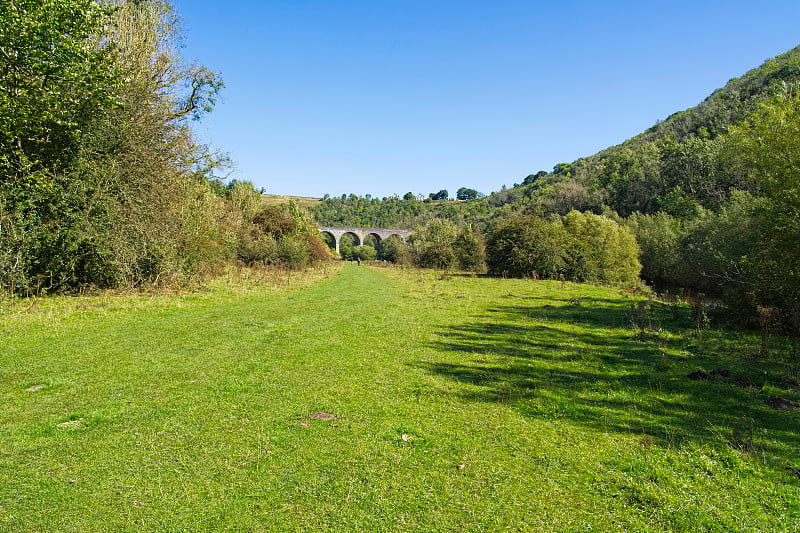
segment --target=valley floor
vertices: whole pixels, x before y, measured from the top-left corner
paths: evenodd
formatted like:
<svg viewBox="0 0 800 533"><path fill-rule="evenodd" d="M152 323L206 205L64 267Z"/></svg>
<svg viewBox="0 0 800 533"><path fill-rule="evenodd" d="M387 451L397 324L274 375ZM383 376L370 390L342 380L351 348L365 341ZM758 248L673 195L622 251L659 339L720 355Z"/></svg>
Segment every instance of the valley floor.
<svg viewBox="0 0 800 533"><path fill-rule="evenodd" d="M650 305L651 332L639 339L629 325L631 299L615 290L567 283L491 279L413 270L397 270L345 265L341 272L305 288L165 297L54 299L53 310L0 322L0 530L39 531L247 530L252 531L797 531L800 523L800 479L787 465L800 468L800 412L776 408L773 399L800 400L785 378L785 369L770 359L754 360L756 339L713 331L695 333L685 307L676 320L667 306ZM697 370L709 379L688 379Z"/></svg>

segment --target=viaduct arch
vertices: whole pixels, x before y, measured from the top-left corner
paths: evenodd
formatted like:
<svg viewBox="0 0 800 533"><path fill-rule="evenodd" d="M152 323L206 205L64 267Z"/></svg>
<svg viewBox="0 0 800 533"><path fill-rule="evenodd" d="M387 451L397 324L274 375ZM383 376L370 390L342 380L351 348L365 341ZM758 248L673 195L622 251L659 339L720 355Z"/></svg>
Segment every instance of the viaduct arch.
<svg viewBox="0 0 800 533"><path fill-rule="evenodd" d="M319 227L319 233L329 233L334 239L336 252L340 254L340 241L342 236L349 233L355 236L356 240L356 245L363 245L365 239L370 235L374 235L380 241L393 235L400 237L404 242L414 231L408 230L377 228L336 227Z"/></svg>

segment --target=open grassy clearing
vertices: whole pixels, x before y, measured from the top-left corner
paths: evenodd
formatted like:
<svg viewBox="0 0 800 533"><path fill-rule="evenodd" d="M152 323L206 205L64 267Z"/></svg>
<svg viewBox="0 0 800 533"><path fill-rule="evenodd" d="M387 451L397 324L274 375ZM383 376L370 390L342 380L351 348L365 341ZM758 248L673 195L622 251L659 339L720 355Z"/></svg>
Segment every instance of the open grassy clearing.
<svg viewBox="0 0 800 533"><path fill-rule="evenodd" d="M294 200L299 206L306 208L312 208L317 206L322 201L318 198L304 197L281 195L261 194L261 204L264 206L270 206L289 205L290 200Z"/></svg>
<svg viewBox="0 0 800 533"><path fill-rule="evenodd" d="M432 272L383 270L347 265L339 274L302 289L236 292L229 290L170 297L52 299L40 311L6 316L0 331L0 529L83 531L128 530L340 530L386 531L477 530L796 531L800 522L800 480L785 464L799 466L800 424L797 411L773 409L765 401L772 397L799 400L778 364L748 359L758 340L712 332L693 334L687 308L676 324L666 308L652 312L660 333L637 340L626 319L631 300L613 290L580 285L440 275ZM705 381L686 378L695 370L726 370ZM332 421L307 418L317 412L336 414Z"/></svg>

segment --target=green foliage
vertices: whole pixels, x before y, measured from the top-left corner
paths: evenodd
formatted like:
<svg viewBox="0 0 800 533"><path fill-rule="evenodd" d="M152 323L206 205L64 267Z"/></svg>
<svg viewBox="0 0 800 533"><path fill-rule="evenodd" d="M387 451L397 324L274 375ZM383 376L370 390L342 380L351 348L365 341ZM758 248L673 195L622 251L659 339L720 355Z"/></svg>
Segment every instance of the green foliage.
<svg viewBox="0 0 800 533"><path fill-rule="evenodd" d="M412 265L413 259L411 248L400 237L393 235L381 241L379 249L378 258L384 260L401 265Z"/></svg>
<svg viewBox="0 0 800 533"><path fill-rule="evenodd" d="M348 233L341 236L339 240L339 244L340 256L344 259L353 259L353 250L356 246L356 237L353 235Z"/></svg>
<svg viewBox="0 0 800 533"><path fill-rule="evenodd" d="M410 240L416 263L423 267L443 269L448 269L457 265L457 258L453 245L458 233L456 226L448 220L442 219L432 219L417 230Z"/></svg>
<svg viewBox="0 0 800 533"><path fill-rule="evenodd" d="M573 172L572 164L564 163L559 163L554 166L553 173L557 175L571 176Z"/></svg>
<svg viewBox="0 0 800 533"><path fill-rule="evenodd" d="M373 234L368 234L370 235L365 236L362 244L366 245L378 250L380 246L380 241L377 236Z"/></svg>
<svg viewBox="0 0 800 533"><path fill-rule="evenodd" d="M299 268L307 266L310 262L310 255L309 242L305 240L290 237L286 237L278 241L277 252L279 263L291 268Z"/></svg>
<svg viewBox="0 0 800 533"><path fill-rule="evenodd" d="M81 132L93 121L93 110L116 105L114 95L117 71L113 66L114 47L97 39L104 26L110 22L111 11L90 0L44 0L33 2L4 2L0 7L0 64L4 73L0 80L0 245L0 287L12 292L49 287L47 260L61 253L61 227L53 227L61 213L54 201L65 194L61 187L70 185L59 177L72 167L80 149ZM50 254L50 258L38 258L37 254Z"/></svg>
<svg viewBox="0 0 800 533"><path fill-rule="evenodd" d="M601 215L572 211L562 219L565 230L572 236L579 247L576 254L580 264L580 271L573 272L572 278L614 284L633 284L638 281L641 268L638 258L640 250L633 233L627 228L619 225L614 221Z"/></svg>
<svg viewBox="0 0 800 533"><path fill-rule="evenodd" d="M468 226L460 231L453 244L453 248L459 268L466 271L481 272L485 271L486 267L486 252L485 243L480 233L471 226Z"/></svg>
<svg viewBox="0 0 800 533"><path fill-rule="evenodd" d="M229 200L233 205L242 215L243 220L247 223L253 222L255 216L259 209L261 203L260 192L256 190L253 184L248 181L238 181L234 180L229 184L227 196Z"/></svg>
<svg viewBox="0 0 800 533"><path fill-rule="evenodd" d="M249 182L232 182L227 188L213 174L228 161L196 141L188 124L211 110L223 85L216 74L197 64L187 65L180 60L180 34L174 6L163 0L100 2L89 0L9 1L0 6L0 56L4 72L0 85L0 290L19 293L47 290L75 290L85 287L130 287L148 284L177 284L197 271L202 265L237 257L250 261L278 256L295 265L303 247L305 256L321 257L308 217L295 224L295 238L304 245L283 243L267 232L255 235L250 226L260 208L260 195Z"/></svg>
<svg viewBox="0 0 800 533"><path fill-rule="evenodd" d="M725 276L740 281L735 287L741 292L746 289L752 293L758 306L774 306L783 311L784 325L799 334L800 321L795 318L800 315L800 230L797 222L800 218L800 116L800 85L789 85L779 90L771 100L762 104L746 123L731 129L728 149L739 156L744 167L750 169L750 182L761 198L755 202L742 195L732 198L730 210L735 212L729 239L742 244L724 255L729 263L724 269ZM735 234L735 218L739 219L739 233Z"/></svg>
<svg viewBox="0 0 800 533"><path fill-rule="evenodd" d="M686 264L682 255L682 238L684 234L684 226L679 219L663 212L659 212L653 215L643 215L636 212L625 221L625 225L632 230L641 251L640 260L642 264L641 277L648 282L661 285L686 286L688 274Z"/></svg>
<svg viewBox="0 0 800 533"><path fill-rule="evenodd" d="M491 232L486 244L488 268L490 273L503 276L524 277L556 278L568 272L571 261L568 250L572 241L563 227L550 223L539 217L526 216L511 218L502 223Z"/></svg>
<svg viewBox="0 0 800 533"><path fill-rule="evenodd" d="M458 189L455 199L464 201L469 200L474 200L482 196L477 190L464 187Z"/></svg>
<svg viewBox="0 0 800 533"><path fill-rule="evenodd" d="M369 261L377 259L377 251L374 247L367 245L362 245L354 248L352 253L352 257L364 261Z"/></svg>
<svg viewBox="0 0 800 533"><path fill-rule="evenodd" d="M292 268L299 268L307 266L316 261L328 258L331 255L311 221L309 214L295 203L291 202L285 210L274 206L264 207L253 216L252 224L244 223L240 231L237 258L246 263L279 264Z"/></svg>
<svg viewBox="0 0 800 533"><path fill-rule="evenodd" d="M656 202L661 180L661 165L657 146L651 143L636 149L623 148L602 161L600 171L597 179L600 185L606 189L610 206L620 214L626 216L636 211L648 213L655 211L657 206Z"/></svg>
<svg viewBox="0 0 800 533"><path fill-rule="evenodd" d="M457 268L470 271L482 271L485 267L485 244L479 232L470 226L460 230L451 221L444 219L432 219L419 229L409 239L414 258L417 265L429 268L448 269ZM395 253L402 251L402 247L396 247Z"/></svg>
<svg viewBox="0 0 800 533"><path fill-rule="evenodd" d="M562 276L566 279L578 281L597 281L613 284L631 284L637 281L641 266L638 261L639 249L632 233L607 217L574 211L555 223L534 216L516 217L506 220L493 230L487 242L487 254L490 273L497 275L556 279Z"/></svg>
<svg viewBox="0 0 800 533"><path fill-rule="evenodd" d="M15 210L17 204L32 201L36 193L52 186L52 173L69 169L78 148L81 130L92 121L94 109L115 105L114 91L118 73L114 67L115 49L112 43L99 39L101 32L111 21L112 10L92 0L40 0L36 1L5 1L0 8L0 55L4 74L0 79L0 172L8 211Z"/></svg>

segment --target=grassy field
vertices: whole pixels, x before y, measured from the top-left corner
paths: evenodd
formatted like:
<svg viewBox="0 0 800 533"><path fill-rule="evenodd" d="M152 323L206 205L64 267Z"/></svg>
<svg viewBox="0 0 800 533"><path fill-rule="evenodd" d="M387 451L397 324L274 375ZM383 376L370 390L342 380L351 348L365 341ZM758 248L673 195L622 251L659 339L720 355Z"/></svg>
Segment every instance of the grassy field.
<svg viewBox="0 0 800 533"><path fill-rule="evenodd" d="M261 201L263 206L271 206L288 205L291 199L294 199L299 206L306 208L312 208L317 206L322 201L318 198L279 195L261 194Z"/></svg>
<svg viewBox="0 0 800 533"><path fill-rule="evenodd" d="M800 466L800 411L773 408L775 397L789 403L800 399L781 364L753 358L758 339L692 329L688 308L681 308L677 322L668 308L655 303L649 314L656 332L635 336L628 317L632 300L612 289L553 282L492 279L348 266L305 288L213 292L173 296L51 298L23 313L25 301L0 322L0 531L179 531L183 530L328 531L797 531L800 527L800 479L786 465ZM686 377L700 370L708 380Z"/></svg>

